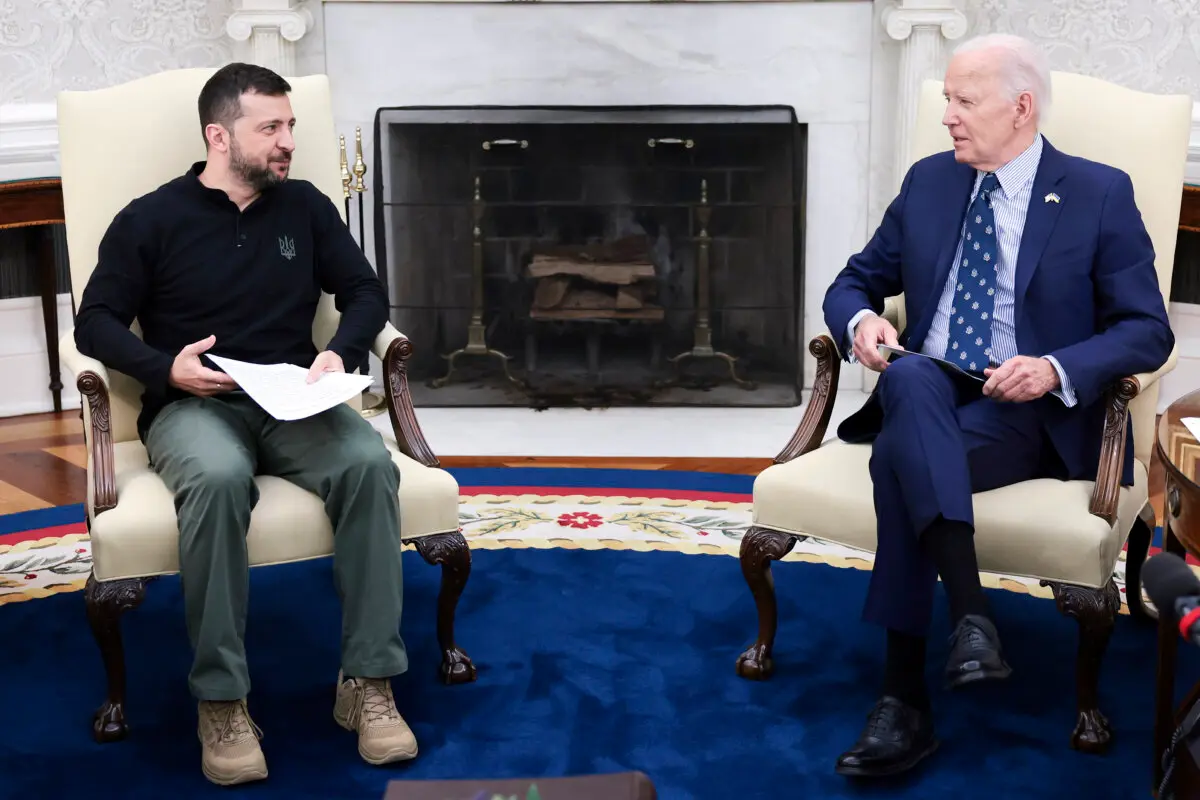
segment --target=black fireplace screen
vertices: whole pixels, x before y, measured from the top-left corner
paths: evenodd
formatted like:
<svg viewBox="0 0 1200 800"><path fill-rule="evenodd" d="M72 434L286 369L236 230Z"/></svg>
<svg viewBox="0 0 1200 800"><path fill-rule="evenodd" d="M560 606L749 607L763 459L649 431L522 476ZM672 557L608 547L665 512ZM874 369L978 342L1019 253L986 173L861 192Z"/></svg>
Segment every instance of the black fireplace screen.
<svg viewBox="0 0 1200 800"><path fill-rule="evenodd" d="M674 405L781 406L798 404L803 377L802 316L805 131L790 108L735 107L577 108L439 108L383 108L376 115L375 260L389 294L392 321L415 345L409 378L417 406L529 406Z"/></svg>

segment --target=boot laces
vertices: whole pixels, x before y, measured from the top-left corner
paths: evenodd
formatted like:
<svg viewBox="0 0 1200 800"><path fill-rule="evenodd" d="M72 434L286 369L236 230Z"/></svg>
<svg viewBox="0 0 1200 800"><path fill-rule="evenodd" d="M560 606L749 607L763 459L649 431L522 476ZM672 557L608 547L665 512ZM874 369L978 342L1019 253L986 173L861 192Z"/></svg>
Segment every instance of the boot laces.
<svg viewBox="0 0 1200 800"><path fill-rule="evenodd" d="M868 718L867 729L867 736L875 738L894 738L901 711L899 704L891 702L881 702L875 706Z"/></svg>
<svg viewBox="0 0 1200 800"><path fill-rule="evenodd" d="M989 642L988 638L984 631L977 625L970 624L962 627L954 633L951 647L955 646L960 638L965 639L967 646L971 649L977 649L987 647Z"/></svg>
<svg viewBox="0 0 1200 800"><path fill-rule="evenodd" d="M214 704L210 706L214 726L219 730L218 741L228 744L234 743L251 734L261 740L264 732L253 722L241 701L224 704Z"/></svg>
<svg viewBox="0 0 1200 800"><path fill-rule="evenodd" d="M369 725L373 723L398 719L398 714L392 701L390 685L385 681L371 680L360 680L355 688L355 701L350 716L351 724L356 725L361 721Z"/></svg>

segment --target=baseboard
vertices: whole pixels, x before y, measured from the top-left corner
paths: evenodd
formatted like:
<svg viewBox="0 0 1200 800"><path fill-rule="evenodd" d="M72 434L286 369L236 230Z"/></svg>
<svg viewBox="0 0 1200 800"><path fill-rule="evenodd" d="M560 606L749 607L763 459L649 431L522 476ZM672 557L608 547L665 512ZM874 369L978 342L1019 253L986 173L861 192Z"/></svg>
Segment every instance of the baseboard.
<svg viewBox="0 0 1200 800"><path fill-rule="evenodd" d="M7 418L48 413L54 411L51 392L47 389L45 393L45 398L24 404L16 403L0 403L0 418ZM81 407L81 398L77 391L72 387L69 395L65 385L62 397L62 412L79 411Z"/></svg>
<svg viewBox="0 0 1200 800"><path fill-rule="evenodd" d="M3 387L0 391L0 418L53 411L53 396L49 389L49 372L46 342L40 297L0 299L0 374ZM62 396L63 409L79 409L80 397L75 385L75 376L60 366L60 379L64 385ZM55 341L73 327L70 295L63 294L58 297L58 331Z"/></svg>

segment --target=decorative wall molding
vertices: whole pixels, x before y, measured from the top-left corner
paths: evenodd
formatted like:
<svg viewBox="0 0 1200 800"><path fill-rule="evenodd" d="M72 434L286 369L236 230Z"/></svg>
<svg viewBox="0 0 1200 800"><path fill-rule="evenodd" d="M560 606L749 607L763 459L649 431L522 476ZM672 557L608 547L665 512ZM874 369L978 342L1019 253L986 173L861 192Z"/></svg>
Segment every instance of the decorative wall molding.
<svg viewBox="0 0 1200 800"><path fill-rule="evenodd" d="M916 28L939 28L942 37L949 40L961 38L967 32L967 17L951 0L899 0L898 4L885 11L884 22L888 34L894 39L902 41L908 39Z"/></svg>
<svg viewBox="0 0 1200 800"><path fill-rule="evenodd" d="M11 180L58 175L58 142L55 104L51 103L0 105L0 180Z"/></svg>
<svg viewBox="0 0 1200 800"><path fill-rule="evenodd" d="M913 128L921 85L926 79L942 77L945 63L945 42L961 38L968 30L968 20L954 0L900 0L885 10L883 20L885 30L891 38L902 42L897 82L896 107L894 187L898 189L906 172Z"/></svg>
<svg viewBox="0 0 1200 800"><path fill-rule="evenodd" d="M234 9L226 22L226 32L234 41L250 43L252 61L284 75L294 75L296 62L295 43L302 39L314 26L313 13L290 0L234 0Z"/></svg>

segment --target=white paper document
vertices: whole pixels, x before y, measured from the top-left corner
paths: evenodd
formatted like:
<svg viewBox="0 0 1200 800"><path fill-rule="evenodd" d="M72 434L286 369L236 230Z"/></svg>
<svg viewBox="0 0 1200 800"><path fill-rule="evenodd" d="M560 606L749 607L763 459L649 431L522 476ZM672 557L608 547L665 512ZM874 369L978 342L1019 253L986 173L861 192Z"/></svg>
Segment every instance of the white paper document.
<svg viewBox="0 0 1200 800"><path fill-rule="evenodd" d="M1196 440L1200 442L1200 418L1192 417L1180 418L1180 420Z"/></svg>
<svg viewBox="0 0 1200 800"><path fill-rule="evenodd" d="M204 354L236 381L239 387L275 419L286 421L301 419L315 415L349 400L369 387L373 376L331 372L324 373L313 383L307 383L307 369L291 364L260 365L213 355Z"/></svg>
<svg viewBox="0 0 1200 800"><path fill-rule="evenodd" d="M949 361L915 351L909 351L899 347L894 347L884 344L878 344L879 353L886 359L891 353L900 356L916 356L934 361L945 370L954 374L958 374L983 383L987 379L981 374L977 374L966 371Z"/></svg>

